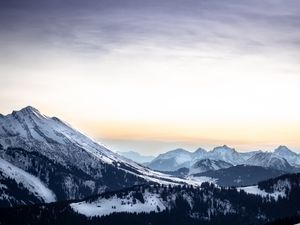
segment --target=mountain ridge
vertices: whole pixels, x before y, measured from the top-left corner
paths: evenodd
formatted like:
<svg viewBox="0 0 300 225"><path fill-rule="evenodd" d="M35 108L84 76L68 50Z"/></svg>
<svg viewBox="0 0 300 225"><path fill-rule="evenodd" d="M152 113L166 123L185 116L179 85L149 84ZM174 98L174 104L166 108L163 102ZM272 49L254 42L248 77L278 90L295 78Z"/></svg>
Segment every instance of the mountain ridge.
<svg viewBox="0 0 300 225"><path fill-rule="evenodd" d="M180 184L188 182L197 185L196 181L190 181L153 171L143 166L116 154L111 151L56 117L48 117L33 107L29 106L0 118L0 158L28 173L32 174L43 181L46 185L54 188L59 200L80 198L110 190L120 189L137 184L148 183L163 183Z"/></svg>
<svg viewBox="0 0 300 225"><path fill-rule="evenodd" d="M176 151L172 150L161 154L149 163L147 165L149 168L160 171L174 171L184 167L189 168L198 161L204 159L219 160L224 161L233 165L241 165L245 164L250 165L255 165L265 167L270 167L276 169L280 169L289 172L293 172L295 169L300 168L300 155L292 151L285 146L280 146L272 152L258 150L258 151L243 152L239 152L234 149L226 145L216 147L209 151L201 148L200 155L197 150L193 152L187 151L183 149L176 155ZM272 160L266 161L258 161L254 162L255 157L263 156L271 158L274 158L274 162ZM282 161L281 165L279 167L276 163ZM284 154L283 151L290 153L288 154ZM278 159L279 160L275 162L275 158Z"/></svg>

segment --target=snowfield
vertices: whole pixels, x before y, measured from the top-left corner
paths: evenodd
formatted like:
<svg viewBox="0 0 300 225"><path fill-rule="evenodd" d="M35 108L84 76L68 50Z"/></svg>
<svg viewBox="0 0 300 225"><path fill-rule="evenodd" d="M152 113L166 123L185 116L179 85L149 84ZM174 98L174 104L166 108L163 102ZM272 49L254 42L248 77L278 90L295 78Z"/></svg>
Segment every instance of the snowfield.
<svg viewBox="0 0 300 225"><path fill-rule="evenodd" d="M238 191L242 190L249 194L258 195L263 196L261 197L266 197L268 196L273 197L276 201L280 195L281 198L282 197L286 197L286 195L284 191L276 191L272 193L269 193L263 190L259 189L257 185L253 186L243 187L237 188Z"/></svg>
<svg viewBox="0 0 300 225"><path fill-rule="evenodd" d="M25 188L32 193L37 197L41 198L46 203L54 202L56 201L56 197L54 193L43 184L41 180L34 176L19 168L4 160L0 158L0 170L3 174L5 176L9 178L13 179L18 183L22 183Z"/></svg>
<svg viewBox="0 0 300 225"><path fill-rule="evenodd" d="M129 197L123 198L118 198L116 195L108 199L101 199L91 203L83 202L78 203L74 203L70 205L73 210L78 213L84 215L88 217L99 216L103 216L111 214L116 212L139 213L149 213L154 211L156 212L166 210L167 204L160 198L158 194L155 194L147 192L143 195L145 203L143 203L137 199L134 201L132 196L128 198Z"/></svg>

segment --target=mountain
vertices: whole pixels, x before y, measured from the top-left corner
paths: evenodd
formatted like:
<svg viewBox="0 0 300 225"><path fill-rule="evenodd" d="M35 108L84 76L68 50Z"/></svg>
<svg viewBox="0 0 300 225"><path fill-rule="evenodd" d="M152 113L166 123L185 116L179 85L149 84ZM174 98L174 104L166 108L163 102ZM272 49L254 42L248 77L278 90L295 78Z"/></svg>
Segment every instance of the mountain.
<svg viewBox="0 0 300 225"><path fill-rule="evenodd" d="M201 148L198 149L194 152L190 152L183 149L178 149L170 151L160 155L150 162L147 166L152 169L160 171L174 171L183 167L189 168L192 170L193 165L198 161L204 159L208 159L216 161L223 161L233 165L245 162L244 157L241 157L243 153L239 153L225 145L223 146L214 148L213 150L208 152Z"/></svg>
<svg viewBox="0 0 300 225"><path fill-rule="evenodd" d="M244 160L240 153L239 153L234 149L229 147L225 145L223 146L217 147L212 150L209 155L209 158L212 159L217 160L221 160L232 164L235 165L244 163Z"/></svg>
<svg viewBox="0 0 300 225"><path fill-rule="evenodd" d="M148 167L155 170L168 172L177 170L184 167L192 170L192 166L199 160L207 159L217 161L222 161L234 165L244 165L242 164L261 166L285 171L290 172L295 172L299 171L300 165L300 155L290 150L285 146L280 146L272 152L255 151L247 152L238 152L233 148L223 145L224 146L215 147L213 150L209 151L200 148L194 152L190 152L183 149L174 150L161 154L157 157L147 164Z"/></svg>
<svg viewBox="0 0 300 225"><path fill-rule="evenodd" d="M274 150L274 153L279 156L287 160L288 163L294 166L299 167L300 165L300 155L292 151L285 146L280 146Z"/></svg>
<svg viewBox="0 0 300 225"><path fill-rule="evenodd" d="M174 171L165 171L163 172L174 176L185 178L183 177L188 177L194 174L196 174L212 170L218 170L223 168L227 168L233 166L232 164L219 160L204 159L197 161L189 168L183 167Z"/></svg>
<svg viewBox="0 0 300 225"><path fill-rule="evenodd" d="M186 150L182 149L179 149L181 148L170 151L169 151L163 154L161 154L151 161L147 166L150 168L154 170L163 171L174 171L180 168L185 167L185 165L191 163L189 162L193 159L192 154L192 153Z"/></svg>
<svg viewBox="0 0 300 225"><path fill-rule="evenodd" d="M157 157L147 164L148 167L155 170L168 172L177 170L184 167L189 169L192 171L195 164L201 160L206 159L208 160L202 162L205 163L220 161L225 162L232 165L236 165L245 163L247 159L248 159L252 156L257 153L256 151L243 153L239 153L234 149L225 145L223 146L217 147L210 151L206 151L205 149L199 148L194 152L190 152L183 149L178 149L174 150L161 154ZM214 160L212 161L207 161L209 160ZM221 166L220 168L225 168Z"/></svg>
<svg viewBox="0 0 300 225"><path fill-rule="evenodd" d="M212 170L212 171L221 169L226 168L232 167L233 165L227 162L221 160L203 159L198 161L191 166L189 170L189 174L195 174L204 172Z"/></svg>
<svg viewBox="0 0 300 225"><path fill-rule="evenodd" d="M254 155L246 161L246 164L251 165L266 167L267 167L288 172L295 172L295 168L289 164L287 160L284 158L276 154L269 152L261 152Z"/></svg>
<svg viewBox="0 0 300 225"><path fill-rule="evenodd" d="M132 151L127 151L129 152L116 152L120 155L126 157L126 158L138 163L142 164L145 163L152 161L155 157L154 156L150 156L142 155L140 153Z"/></svg>
<svg viewBox="0 0 300 225"><path fill-rule="evenodd" d="M190 168L182 167L181 168L174 171L164 171L164 173L172 175L177 177L186 178L190 178L191 176L192 175L197 174L208 171L213 170L218 170L223 168L227 168L232 166L232 164L220 160L204 159L200 159L200 160L195 162Z"/></svg>
<svg viewBox="0 0 300 225"><path fill-rule="evenodd" d="M22 207L8 208L0 210L0 223L4 225L21 224L43 224L47 225L72 224L104 224L108 225L119 224L128 225L132 224L143 225L150 224L154 225L167 224L181 225L184 224L194 225L198 224L211 225L229 224L240 225L251 224L262 225L280 218L290 217L298 215L300 208L298 203L300 196L300 174L290 174L260 182L256 185L237 188L222 188L209 183L204 183L199 187L187 186L157 185L140 185L118 191L113 191L88 198L83 201L63 202Z"/></svg>
<svg viewBox="0 0 300 225"><path fill-rule="evenodd" d="M55 117L49 117L44 115L34 108L29 106L6 116L0 115L0 157L3 162L13 165L15 171L19 171L22 176L26 181L20 183L17 178L6 173L5 169L2 168L2 179L15 179L15 182L6 181L12 185L5 188L8 190L21 184L26 188L26 182L31 183L32 176L42 184L54 193L55 198L60 201L67 199L78 199L112 190L120 189L134 185L148 183L184 183L187 181L177 178L156 172L146 168L111 151L85 135L71 127L70 125ZM1 204L9 204L13 202L4 197L10 192L1 193ZM47 202L43 197L34 195L41 202ZM30 176L23 175L28 173Z"/></svg>
<svg viewBox="0 0 300 225"><path fill-rule="evenodd" d="M261 181L275 177L279 176L285 173L284 171L276 170L274 169L257 166L243 165L236 165L238 166L234 166L227 168L216 170L212 170L197 174L194 174L194 176L199 176L201 177L205 176L213 178L215 178L218 185L225 186L243 186L256 184Z"/></svg>

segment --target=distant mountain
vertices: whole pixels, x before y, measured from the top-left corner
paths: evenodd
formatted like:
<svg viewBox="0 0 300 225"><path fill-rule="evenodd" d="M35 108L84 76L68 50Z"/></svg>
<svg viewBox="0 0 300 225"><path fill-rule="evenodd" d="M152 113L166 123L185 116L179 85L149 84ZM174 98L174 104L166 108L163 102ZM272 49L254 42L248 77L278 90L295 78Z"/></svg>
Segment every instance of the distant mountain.
<svg viewBox="0 0 300 225"><path fill-rule="evenodd" d="M191 175L200 173L212 170L216 170L233 166L232 164L219 160L203 159L198 161L197 161L189 168L183 167L174 171L165 171L163 172L174 176L185 178L184 177L192 176Z"/></svg>
<svg viewBox="0 0 300 225"><path fill-rule="evenodd" d="M190 167L189 172L190 175L204 172L212 170L212 171L221 169L226 168L232 167L233 165L227 162L221 160L203 159L201 160L200 160L195 163Z"/></svg>
<svg viewBox="0 0 300 225"><path fill-rule="evenodd" d="M285 146L280 146L274 150L274 153L279 156L287 160L289 164L294 165L292 166L300 167L300 154L298 154L292 151Z"/></svg>
<svg viewBox="0 0 300 225"><path fill-rule="evenodd" d="M0 224L21 224L25 225L34 224L56 225L63 224L67 225L76 224L86 225L91 224L104 224L108 225L121 224L133 224L144 225L149 224L156 225L167 224L180 225L185 224L194 225L198 224L209 225L231 224L238 225L252 224L263 225L271 221L290 216L299 215L300 207L298 203L300 196L300 174L289 174L261 182L257 185L235 188L221 188L211 183L203 183L200 187L186 186L156 185L140 185L118 191L109 192L88 198L83 201L63 202L24 207L6 208L0 210Z"/></svg>
<svg viewBox="0 0 300 225"><path fill-rule="evenodd" d="M238 152L233 148L232 148L225 145L217 147L210 151L205 150L200 148L194 152L190 152L183 149L174 150L161 154L146 165L150 168L159 171L175 171L179 169L184 167L193 170L192 166L199 160L208 159L216 161L222 161L234 165L243 165L243 164L260 166L264 167L268 167L289 172L295 172L299 171L300 165L300 155L290 150L284 146L280 146L273 152L254 151L248 152Z"/></svg>
<svg viewBox="0 0 300 225"><path fill-rule="evenodd" d="M174 171L180 168L184 167L188 164L189 164L192 159L192 153L187 151L188 150L181 149L177 149L161 154L151 161L147 166L152 169L160 171Z"/></svg>
<svg viewBox="0 0 300 225"><path fill-rule="evenodd" d="M225 145L223 146L218 147L214 148L210 153L209 151L209 158L212 159L217 160L221 160L232 164L235 165L244 163L244 159L241 155L241 153L239 153L234 149L229 147Z"/></svg>
<svg viewBox="0 0 300 225"><path fill-rule="evenodd" d="M223 169L216 170L212 170L205 172L197 174L194 174L194 176L205 176L215 178L218 185L225 186L241 186L252 185L256 184L261 181L275 177L279 176L285 173L284 171L274 170L276 169L267 168L259 166L242 165L239 165L235 166Z"/></svg>
<svg viewBox="0 0 300 225"><path fill-rule="evenodd" d="M284 158L274 153L268 152L261 152L254 155L246 161L246 164L251 165L266 167L275 169L288 172L295 172L295 168L289 164L287 160Z"/></svg>
<svg viewBox="0 0 300 225"><path fill-rule="evenodd" d="M192 170L192 166L199 160L208 159L216 161L222 161L234 165L245 164L248 159L261 151L245 152L237 152L236 150L225 145L214 148L212 151L207 151L201 148L198 149L194 152L190 152L186 150L182 149L178 149L174 150L161 154L146 165L150 168L159 171L174 171L184 167Z"/></svg>
<svg viewBox="0 0 300 225"><path fill-rule="evenodd" d="M78 199L108 191L120 189L134 185L149 183L185 183L186 181L153 171L123 157L111 151L90 138L71 127L70 125L55 117L49 117L44 115L34 108L29 106L6 116L0 115L0 146L1 172L1 179L5 184L1 186L0 199L0 205L23 204L30 202L48 202L49 199L42 197L46 190L51 190L54 198L60 201L67 199ZM22 193L26 194L31 195L27 202L22 200L25 198L16 198ZM34 188L35 184L44 190L40 192ZM18 199L21 201L16 201L13 199ZM18 191L13 192L14 188ZM16 196L12 196L15 192Z"/></svg>
<svg viewBox="0 0 300 225"><path fill-rule="evenodd" d="M137 152L131 151L127 151L129 152L116 152L122 156L126 157L126 158L141 164L150 162L151 161L156 157L152 156L149 156L143 155Z"/></svg>

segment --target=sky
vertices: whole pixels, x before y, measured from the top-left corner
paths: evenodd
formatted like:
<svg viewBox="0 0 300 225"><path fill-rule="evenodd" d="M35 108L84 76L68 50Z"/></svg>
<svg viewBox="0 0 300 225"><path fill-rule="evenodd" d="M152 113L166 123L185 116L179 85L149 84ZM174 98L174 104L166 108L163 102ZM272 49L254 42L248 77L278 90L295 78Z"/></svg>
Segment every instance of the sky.
<svg viewBox="0 0 300 225"><path fill-rule="evenodd" d="M54 0L50 1L30 0L0 0L0 113L7 114L16 109L20 109L28 105L34 106L46 115L57 116L116 151L127 151L131 150L150 155L181 147L194 151L199 147L210 149L216 146L226 144L242 151L262 149L271 150L283 144L300 153L300 0L91 0Z"/></svg>

